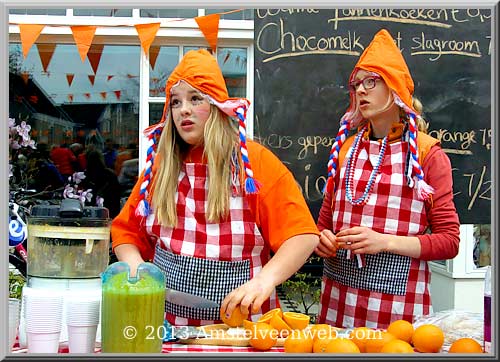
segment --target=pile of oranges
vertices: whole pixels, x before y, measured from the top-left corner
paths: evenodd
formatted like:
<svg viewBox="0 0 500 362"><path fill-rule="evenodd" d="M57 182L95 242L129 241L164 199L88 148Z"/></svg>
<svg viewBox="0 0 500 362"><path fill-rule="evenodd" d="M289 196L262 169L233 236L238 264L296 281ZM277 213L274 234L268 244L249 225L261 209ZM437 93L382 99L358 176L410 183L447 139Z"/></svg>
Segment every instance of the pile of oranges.
<svg viewBox="0 0 500 362"><path fill-rule="evenodd" d="M259 350L267 350L275 346L279 339L284 339L283 350L287 353L380 353L398 354L419 352L424 353L441 353L444 342L444 334L441 328L432 324L424 324L415 328L410 322L403 320L393 321L386 330L376 330L366 327L358 327L353 329L348 336L342 337L337 333L339 329L326 324L319 324L309 325L310 317L302 313L284 312L278 307L262 315L257 322L252 322L237 308L228 319L221 314L222 321L232 327L241 326L250 331L250 345ZM472 338L460 338L451 344L448 353L484 353L481 345Z"/></svg>

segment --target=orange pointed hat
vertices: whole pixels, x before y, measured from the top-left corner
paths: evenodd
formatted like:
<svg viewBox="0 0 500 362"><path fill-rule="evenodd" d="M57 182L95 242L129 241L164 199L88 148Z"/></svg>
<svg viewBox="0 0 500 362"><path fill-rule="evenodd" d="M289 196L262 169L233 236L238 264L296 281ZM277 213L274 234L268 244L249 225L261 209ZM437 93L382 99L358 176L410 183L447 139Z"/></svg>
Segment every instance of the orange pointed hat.
<svg viewBox="0 0 500 362"><path fill-rule="evenodd" d="M246 145L246 115L250 102L244 98L233 98L229 97L225 82L220 68L214 56L204 49L188 51L170 75L167 81L165 90L166 96L162 118L159 122L145 129L144 134L148 139L148 149L143 181L140 190L140 201L136 210L137 215L146 216L150 214L150 206L148 201L149 187L152 179L153 165L156 152L157 138L161 133L166 123L170 108L170 99L172 87L183 81L207 96L209 101L230 117L238 118L239 124L240 149L245 173L245 183L244 188L247 193L258 193L258 185L253 178L253 172L251 168Z"/></svg>
<svg viewBox="0 0 500 362"><path fill-rule="evenodd" d="M408 168L407 182L410 187L416 187L418 196L422 200L427 200L434 191L423 179L424 175L423 170L418 159L418 152L417 139L418 129L415 120L418 113L413 107L412 97L414 90L414 83L405 60L390 34L386 29L382 29L376 34L371 42L361 55L349 78L349 83L353 80L356 74L360 69L380 75L391 90L394 98L394 102L407 113L409 122L408 142L411 155L410 164ZM332 192L334 187L333 183L337 171L339 152L351 129L358 127L363 118L356 108L356 95L354 91L350 91L350 104L348 109L341 119L340 128L331 149L327 166L328 170L328 176L325 191Z"/></svg>
<svg viewBox="0 0 500 362"><path fill-rule="evenodd" d="M356 74L360 69L380 75L391 90L392 90L395 97L395 102L408 113L419 114L413 107L412 97L414 90L414 83L407 65L400 51L391 35L386 29L382 29L376 34L371 42L361 55L352 72L349 78L349 83L353 80ZM350 94L350 106L346 113L341 119L349 119L352 128L357 126L362 119L359 112L355 113L355 95L352 91Z"/></svg>

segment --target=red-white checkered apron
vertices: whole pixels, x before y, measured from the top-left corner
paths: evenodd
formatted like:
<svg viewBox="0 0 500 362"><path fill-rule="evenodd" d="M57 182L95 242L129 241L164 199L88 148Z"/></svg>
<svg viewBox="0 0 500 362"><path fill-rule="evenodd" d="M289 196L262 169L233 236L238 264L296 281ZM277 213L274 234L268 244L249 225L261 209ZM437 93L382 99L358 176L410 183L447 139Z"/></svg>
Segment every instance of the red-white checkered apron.
<svg viewBox="0 0 500 362"><path fill-rule="evenodd" d="M355 256L348 260L346 250L338 249L336 257L325 259L319 316L319 323L326 323L344 328L364 326L375 328L386 328L393 320L404 319L412 322L414 315L428 314L432 311L430 296L430 272L427 262L421 260L386 252L364 255L366 265L359 268ZM414 189L407 186L404 170L407 153L407 142L398 141L387 145L385 156L368 202L364 205L353 205L347 200L345 190L345 173L349 152L344 160L340 173L340 180L332 202L333 229L334 233L347 228L357 226L368 227L379 233L408 236L413 236L424 233L427 227L427 222L424 202L419 200ZM357 199L363 194L372 170L377 163L381 146L379 142L361 139L359 156L355 165L353 199Z"/></svg>
<svg viewBox="0 0 500 362"><path fill-rule="evenodd" d="M166 287L194 294L212 300L220 304L228 293L248 281L261 270L263 265L270 259L270 249L261 236L250 208L244 196L234 194L230 199L230 213L226 219L218 223L208 222L206 218L208 187L208 168L205 164L187 163L183 165L179 176L178 191L176 195L178 223L175 229L159 225L153 214L146 219L147 233L158 240L153 262L161 268L166 275ZM203 325L220 323L219 308L194 308L166 302L166 319L173 325ZM276 295L274 291L271 296L263 305L260 312L252 316L253 320L277 305Z"/></svg>

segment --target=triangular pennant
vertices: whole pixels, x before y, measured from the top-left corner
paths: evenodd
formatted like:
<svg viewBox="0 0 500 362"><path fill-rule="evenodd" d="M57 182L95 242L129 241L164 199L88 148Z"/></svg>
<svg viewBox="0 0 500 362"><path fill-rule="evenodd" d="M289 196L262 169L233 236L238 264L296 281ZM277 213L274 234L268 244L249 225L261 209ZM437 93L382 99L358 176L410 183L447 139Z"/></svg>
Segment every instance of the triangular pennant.
<svg viewBox="0 0 500 362"><path fill-rule="evenodd" d="M47 69L52 57L56 47L56 44L52 43L53 44L37 44L37 47L42 64L42 65L44 72L47 72Z"/></svg>
<svg viewBox="0 0 500 362"><path fill-rule="evenodd" d="M68 100L71 102L73 102L74 96L73 94L68 94Z"/></svg>
<svg viewBox="0 0 500 362"><path fill-rule="evenodd" d="M111 80L114 76L115 75L108 75L107 77L107 81Z"/></svg>
<svg viewBox="0 0 500 362"><path fill-rule="evenodd" d="M104 45L102 44L93 44L90 49L87 55L88 58L94 72L94 74L97 74L97 68L98 68L103 49Z"/></svg>
<svg viewBox="0 0 500 362"><path fill-rule="evenodd" d="M84 93L84 96L88 99L90 99L91 95L90 93Z"/></svg>
<svg viewBox="0 0 500 362"><path fill-rule="evenodd" d="M214 52L216 51L219 25L220 14L212 14L200 17L195 17L195 21L197 22L199 28L204 35L211 48Z"/></svg>
<svg viewBox="0 0 500 362"><path fill-rule="evenodd" d="M22 45L23 53L24 58L26 58L29 51L32 46L36 41L45 26L41 24L19 24L20 36Z"/></svg>
<svg viewBox="0 0 500 362"><path fill-rule="evenodd" d="M81 58L82 62L84 62L90 47L96 31L97 27L95 26L70 26L71 30L79 53Z"/></svg>
<svg viewBox="0 0 500 362"><path fill-rule="evenodd" d="M149 59L152 70L154 70L156 61L160 51L160 47L158 46L151 46L149 52Z"/></svg>
<svg viewBox="0 0 500 362"><path fill-rule="evenodd" d="M121 91L119 90L115 91L114 90L115 97L116 95L117 100L120 100L121 95Z"/></svg>
<svg viewBox="0 0 500 362"><path fill-rule="evenodd" d="M92 85L94 85L95 79L95 75L88 75L89 80Z"/></svg>
<svg viewBox="0 0 500 362"><path fill-rule="evenodd" d="M29 73L27 72L22 72L20 75L23 80L26 86L28 84L29 78Z"/></svg>
<svg viewBox="0 0 500 362"><path fill-rule="evenodd" d="M71 86L72 82L74 78L74 74L66 74L67 82L68 82L68 86Z"/></svg>
<svg viewBox="0 0 500 362"><path fill-rule="evenodd" d="M156 34L161 24L159 23L152 23L148 24L136 24L135 27L137 32L143 49L145 54L148 55L149 49L156 36Z"/></svg>
<svg viewBox="0 0 500 362"><path fill-rule="evenodd" d="M100 92L100 94L103 100L105 100L107 95L107 92Z"/></svg>

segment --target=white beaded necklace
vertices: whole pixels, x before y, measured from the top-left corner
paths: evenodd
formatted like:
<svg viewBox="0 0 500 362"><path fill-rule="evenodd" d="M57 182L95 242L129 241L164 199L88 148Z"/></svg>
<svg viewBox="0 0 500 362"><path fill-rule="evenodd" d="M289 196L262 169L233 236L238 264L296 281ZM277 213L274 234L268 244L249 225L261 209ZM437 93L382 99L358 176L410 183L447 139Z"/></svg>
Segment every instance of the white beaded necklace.
<svg viewBox="0 0 500 362"><path fill-rule="evenodd" d="M353 205L364 205L368 201L373 189L375 179L378 174L385 155L388 139L387 134L383 139L380 151L376 165L372 171L368 182L362 196L357 199L353 200L353 189L355 164L359 156L359 148L360 140L367 128L365 125L356 136L353 147L351 149L348 158L346 168L346 176L345 180L346 196L349 202Z"/></svg>

